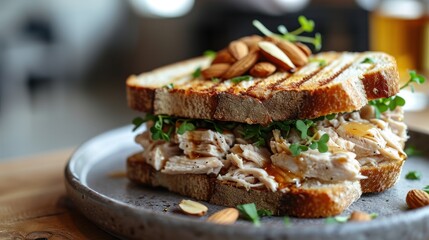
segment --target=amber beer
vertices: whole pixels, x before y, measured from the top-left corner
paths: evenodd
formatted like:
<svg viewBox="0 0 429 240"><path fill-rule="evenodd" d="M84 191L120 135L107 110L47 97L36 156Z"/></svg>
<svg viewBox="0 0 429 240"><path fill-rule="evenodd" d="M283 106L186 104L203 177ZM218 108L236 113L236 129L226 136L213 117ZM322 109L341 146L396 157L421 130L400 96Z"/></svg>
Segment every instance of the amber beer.
<svg viewBox="0 0 429 240"><path fill-rule="evenodd" d="M380 11L376 11L370 14L370 50L387 52L395 57L398 65L402 83L408 80L408 69L414 69L428 77L429 75L429 17L425 14L412 18L402 18L398 16L390 16L385 14Z"/></svg>

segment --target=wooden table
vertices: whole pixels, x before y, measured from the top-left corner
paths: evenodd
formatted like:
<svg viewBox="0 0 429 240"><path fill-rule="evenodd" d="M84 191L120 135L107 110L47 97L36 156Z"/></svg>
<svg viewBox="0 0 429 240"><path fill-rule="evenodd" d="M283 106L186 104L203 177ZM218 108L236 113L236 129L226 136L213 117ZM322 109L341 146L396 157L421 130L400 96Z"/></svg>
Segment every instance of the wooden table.
<svg viewBox="0 0 429 240"><path fill-rule="evenodd" d="M64 183L64 169L67 161L74 149L66 149L40 155L26 157L19 159L9 160L0 164L0 239L115 239L95 226L74 209L69 199L67 200Z"/></svg>
<svg viewBox="0 0 429 240"><path fill-rule="evenodd" d="M66 197L63 176L64 169L66 162L74 149L66 149L55 152L15 159L0 163L0 239L115 239L98 228L75 210L70 202ZM406 121L411 128L422 131L429 132L429 110L416 113L407 113Z"/></svg>

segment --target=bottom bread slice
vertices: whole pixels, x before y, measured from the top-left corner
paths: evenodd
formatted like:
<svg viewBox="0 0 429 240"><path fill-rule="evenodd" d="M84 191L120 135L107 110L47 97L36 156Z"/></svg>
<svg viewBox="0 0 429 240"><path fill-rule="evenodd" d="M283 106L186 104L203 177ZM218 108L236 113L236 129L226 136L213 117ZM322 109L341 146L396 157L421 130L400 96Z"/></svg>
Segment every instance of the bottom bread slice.
<svg viewBox="0 0 429 240"><path fill-rule="evenodd" d="M405 160L400 161L390 161L382 162L374 166L361 166L361 174L368 178L360 180L361 187L363 193L375 193L384 191L390 188L395 185L398 180L401 173L402 167L405 161Z"/></svg>
<svg viewBox="0 0 429 240"><path fill-rule="evenodd" d="M288 191L284 192L280 191L274 192L267 190L252 189L248 190L234 186L234 184L217 180L216 177L203 174L179 174L175 175L167 174L155 170L152 166L147 164L140 153L130 156L127 160L127 175L129 179L136 183L154 187L162 187L166 188L170 191L189 197L208 202L213 204L231 207L235 207L240 204L251 203L255 203L258 209L265 209L270 210L276 215L283 215L307 218L312 218L332 216L340 214L355 201L361 196L361 189L359 181L347 181L339 183L321 184L317 181L309 180L303 183L298 187L294 186Z"/></svg>

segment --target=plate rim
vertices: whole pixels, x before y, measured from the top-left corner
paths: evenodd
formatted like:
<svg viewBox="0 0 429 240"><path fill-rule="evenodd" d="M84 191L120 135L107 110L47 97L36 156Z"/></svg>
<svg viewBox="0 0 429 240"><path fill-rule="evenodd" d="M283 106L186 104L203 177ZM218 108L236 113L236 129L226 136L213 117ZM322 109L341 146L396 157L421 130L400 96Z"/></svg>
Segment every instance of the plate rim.
<svg viewBox="0 0 429 240"><path fill-rule="evenodd" d="M91 188L86 184L82 183L80 178L74 170L75 162L79 160L79 154L87 149L91 144L100 139L115 135L131 128L131 124L109 130L93 137L81 144L71 155L64 170L66 187L68 195L72 195L71 190L75 193L83 194L88 198L103 205L115 205L123 210L128 209L147 216L156 221L162 226L163 222L169 222L169 227L173 224L182 227L192 227L197 224L204 229L217 233L227 230L239 234L245 233L245 235L256 237L262 237L273 236L280 237L291 236L295 237L316 236L331 236L325 233L343 232L347 232L347 235L357 233L368 233L375 229L382 229L394 225L402 225L406 226L415 221L420 222L426 222L425 226L429 225L429 208L424 208L412 210L406 210L401 212L401 216L393 217L382 217L369 222L349 222L341 224L327 224L311 227L299 225L292 228L285 226L284 228L265 226L262 221L261 227L251 227L243 225L220 225L204 221L198 218L194 218L156 212L149 209L131 205L121 201L104 195ZM127 236L120 232L112 231L93 219L84 212L80 211L98 226L117 236ZM422 134L429 138L429 134L413 130L409 130L409 132L414 132L418 134ZM79 199L73 198L74 206L82 204Z"/></svg>

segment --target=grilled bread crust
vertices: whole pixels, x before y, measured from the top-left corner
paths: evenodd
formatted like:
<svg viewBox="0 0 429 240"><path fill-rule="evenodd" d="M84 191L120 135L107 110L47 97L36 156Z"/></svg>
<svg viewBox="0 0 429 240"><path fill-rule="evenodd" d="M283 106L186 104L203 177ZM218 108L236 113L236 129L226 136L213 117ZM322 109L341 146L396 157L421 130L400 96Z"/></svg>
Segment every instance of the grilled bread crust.
<svg viewBox="0 0 429 240"><path fill-rule="evenodd" d="M255 78L235 84L230 80L220 82L202 79L201 77L193 79L192 74L198 67L204 68L210 64L210 59L205 57L192 59L167 66L136 76L129 77L127 81L127 93L128 103L131 108L139 111L157 114L164 114L178 117L240 122L251 124L268 124L273 121L314 118L334 113L347 112L358 110L366 104L369 100L392 96L399 91L398 83L399 77L394 58L384 53L376 52L353 53L326 52L312 56L316 59L323 59L327 64L323 65L316 61L309 63L292 74L287 72L278 72L266 78ZM375 63L364 63L365 58L369 58ZM173 88L166 88L169 84L173 84Z"/></svg>
<svg viewBox="0 0 429 240"><path fill-rule="evenodd" d="M399 179L401 173L402 167L406 159L399 161L388 161L380 163L375 166L361 166L361 171L360 171L362 175L367 176L367 178L360 180L361 187L363 193L373 193L382 192L392 187Z"/></svg>
<svg viewBox="0 0 429 240"><path fill-rule="evenodd" d="M273 192L266 190L260 190L252 189L248 191L245 189L237 187L230 183L217 180L216 177L202 174L179 174L175 175L165 174L156 170L151 166L145 163L141 153L137 153L129 157L127 161L127 175L129 179L136 183L148 186L166 188L170 191L189 197L208 202L213 204L234 207L240 204L251 203L255 203L258 208L271 210L276 215L284 215L309 218L325 217L337 215L343 212L346 208L360 197L361 193L359 181L352 182L348 181L340 183L330 184L321 184L315 181L308 181L304 183L299 187L291 187L290 191L284 192L279 191Z"/></svg>

